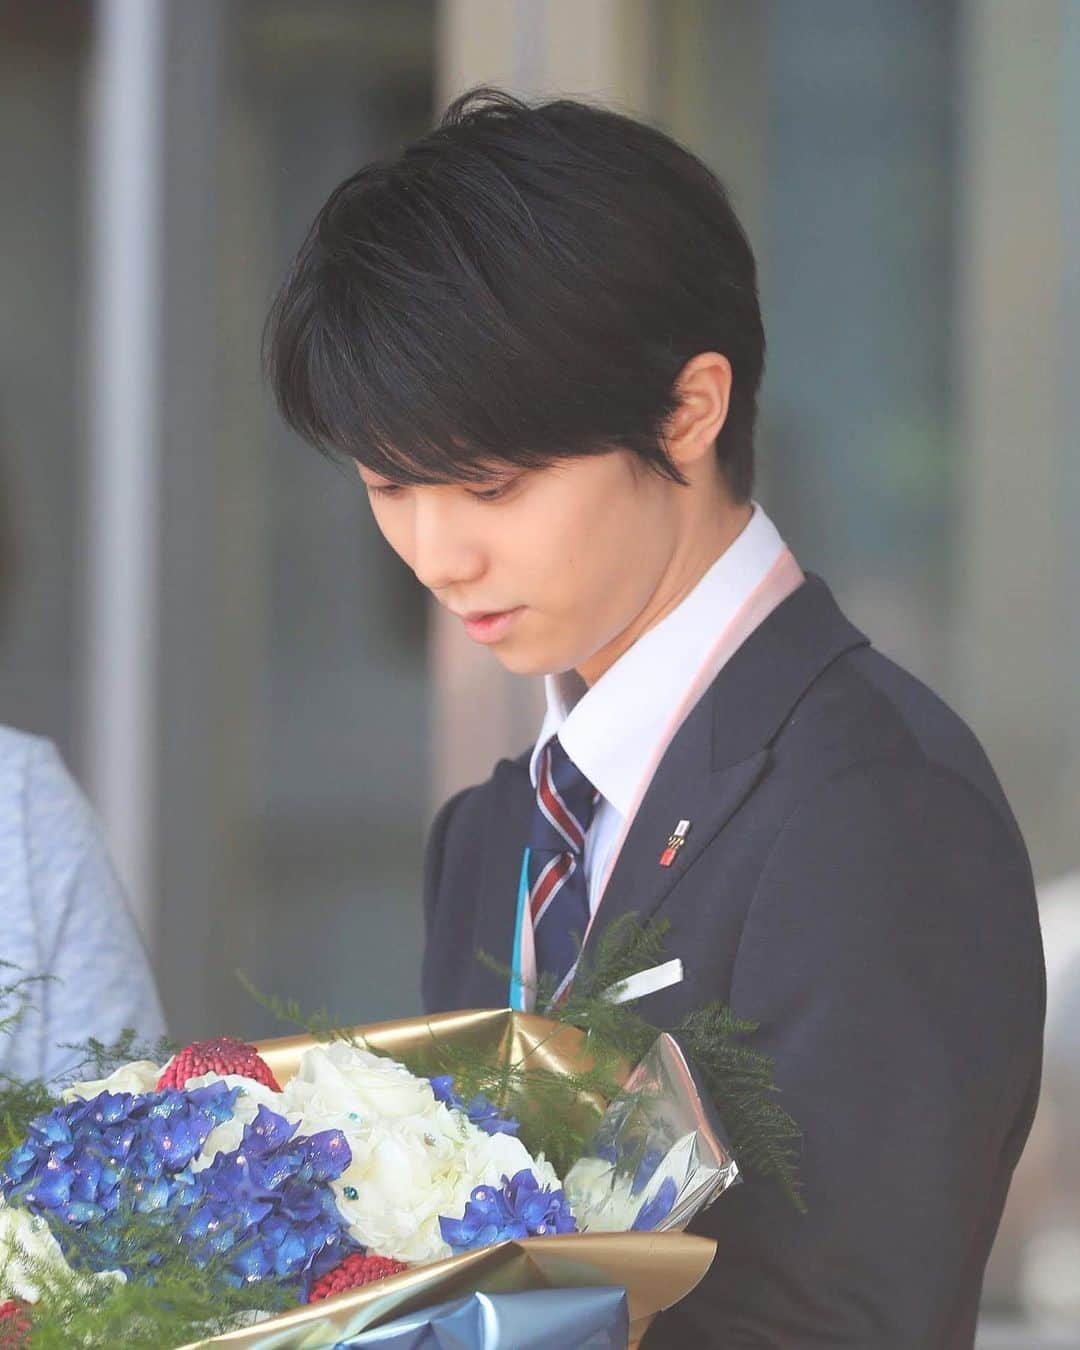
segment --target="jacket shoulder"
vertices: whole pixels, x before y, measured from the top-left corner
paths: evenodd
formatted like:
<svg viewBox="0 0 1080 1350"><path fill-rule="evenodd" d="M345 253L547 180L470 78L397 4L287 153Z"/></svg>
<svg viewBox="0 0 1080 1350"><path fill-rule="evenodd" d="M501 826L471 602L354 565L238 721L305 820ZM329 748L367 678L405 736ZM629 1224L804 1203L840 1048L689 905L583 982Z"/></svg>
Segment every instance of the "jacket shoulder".
<svg viewBox="0 0 1080 1350"><path fill-rule="evenodd" d="M448 832L468 827L479 820L499 798L505 787L505 774L519 775L514 771L527 770L531 753L531 747L511 759L505 758L498 761L486 779L459 789L443 802L434 816L428 837L438 834L444 839Z"/></svg>
<svg viewBox="0 0 1080 1350"><path fill-rule="evenodd" d="M864 763L904 764L932 778L953 777L979 796L1017 843L1022 843L1019 828L999 780L978 738L962 717L922 681L871 646L845 653L812 683L784 723L772 747L776 760L798 779L800 796L819 790L825 782Z"/></svg>

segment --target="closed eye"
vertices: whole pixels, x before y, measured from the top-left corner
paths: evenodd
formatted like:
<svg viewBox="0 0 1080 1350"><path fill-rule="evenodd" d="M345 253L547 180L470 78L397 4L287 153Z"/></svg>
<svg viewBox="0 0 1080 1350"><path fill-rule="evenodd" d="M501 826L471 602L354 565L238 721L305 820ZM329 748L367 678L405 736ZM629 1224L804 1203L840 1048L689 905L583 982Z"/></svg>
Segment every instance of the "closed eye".
<svg viewBox="0 0 1080 1350"><path fill-rule="evenodd" d="M490 488L475 491L469 490L469 495L480 501L486 502L497 500L506 494L514 485L517 479L511 479ZM387 498L398 497L405 489L405 485L395 484L384 484L380 485L365 483L367 490L371 495Z"/></svg>
<svg viewBox="0 0 1080 1350"><path fill-rule="evenodd" d="M513 484L513 480L511 480L491 488L478 491L470 491L469 495L480 501L491 501L496 500L505 495Z"/></svg>

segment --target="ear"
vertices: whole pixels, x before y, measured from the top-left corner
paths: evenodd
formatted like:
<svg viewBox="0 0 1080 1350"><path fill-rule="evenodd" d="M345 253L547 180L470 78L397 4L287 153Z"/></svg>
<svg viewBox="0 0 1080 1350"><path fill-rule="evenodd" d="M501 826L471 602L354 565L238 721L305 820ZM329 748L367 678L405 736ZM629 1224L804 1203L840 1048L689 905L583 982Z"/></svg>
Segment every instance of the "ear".
<svg viewBox="0 0 1080 1350"><path fill-rule="evenodd" d="M689 467L712 452L718 435L725 422L730 404L732 381L732 369L729 360L721 354L710 351L696 355L686 363L676 380L675 390L679 405L669 421L666 443L670 456L679 468Z"/></svg>

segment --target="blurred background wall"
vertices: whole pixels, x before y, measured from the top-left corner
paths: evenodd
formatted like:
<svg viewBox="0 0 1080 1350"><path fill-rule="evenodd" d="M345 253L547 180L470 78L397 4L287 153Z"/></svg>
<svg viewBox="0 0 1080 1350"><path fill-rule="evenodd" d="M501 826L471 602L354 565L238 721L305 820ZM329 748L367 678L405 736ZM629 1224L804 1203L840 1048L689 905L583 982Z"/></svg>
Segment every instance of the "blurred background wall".
<svg viewBox="0 0 1080 1350"><path fill-rule="evenodd" d="M322 199L344 175L424 132L453 93L484 80L527 94L596 96L659 124L700 154L730 186L759 258L770 352L761 419L759 497L807 567L824 575L855 622L960 710L986 745L1024 828L1040 888L1051 978L1046 1093L988 1276L985 1347L1080 1344L1080 913L1080 118L1080 0L251 0L0 0L0 720L53 738L97 805L150 947L175 1035L276 1030L231 974L241 967L262 987L353 1021L417 1011L421 845L434 806L534 739L543 700L539 681L513 680L430 606L378 537L355 481L283 432L258 374L258 335L274 287Z"/></svg>

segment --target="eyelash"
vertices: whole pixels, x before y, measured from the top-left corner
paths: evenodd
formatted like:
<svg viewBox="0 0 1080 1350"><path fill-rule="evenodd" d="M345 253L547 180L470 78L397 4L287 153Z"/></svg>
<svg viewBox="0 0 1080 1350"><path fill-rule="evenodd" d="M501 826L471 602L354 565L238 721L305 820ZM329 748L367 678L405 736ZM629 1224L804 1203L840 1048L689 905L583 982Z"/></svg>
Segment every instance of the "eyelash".
<svg viewBox="0 0 1080 1350"><path fill-rule="evenodd" d="M470 493L476 500L488 502L497 500L507 492L512 484L507 482L494 489L490 489L480 492ZM389 498L396 497L402 489L402 485L391 484L393 485L368 485L368 490L370 494Z"/></svg>

